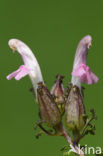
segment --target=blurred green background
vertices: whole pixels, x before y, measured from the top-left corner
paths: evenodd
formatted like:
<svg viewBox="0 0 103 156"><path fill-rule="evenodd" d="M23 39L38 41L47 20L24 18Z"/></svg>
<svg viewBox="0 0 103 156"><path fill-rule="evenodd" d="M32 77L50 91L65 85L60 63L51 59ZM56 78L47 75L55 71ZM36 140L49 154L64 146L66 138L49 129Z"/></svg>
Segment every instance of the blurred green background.
<svg viewBox="0 0 103 156"><path fill-rule="evenodd" d="M6 76L10 73L18 68L22 63L23 65L20 55L16 52L14 55L8 45L8 40L12 38L16 38L21 40L28 44L35 54L41 67L44 79L48 87L51 88L55 79L55 75L59 73L65 75L64 84L66 87L69 80L70 82L74 55L75 53L76 47L80 39L86 35L90 34L93 38L93 42L89 54L87 63L91 68L94 73L98 76L100 80L97 84L88 86L84 85L86 87L85 94L85 106L87 111L91 108L95 108L98 119L96 122L96 136L88 136L81 142L90 146L99 146L103 147L103 78L103 0L35 0L1 0L0 3L0 156L32 156L36 155L39 156L43 155L48 156L62 156L60 150L66 143L63 137L51 137L44 135L38 140L35 139L35 132L33 128L35 122L39 119L38 114L38 105L34 102L34 98L30 92L29 93L29 89L32 86L28 76L22 79L18 82L13 79L10 81L6 80Z"/></svg>

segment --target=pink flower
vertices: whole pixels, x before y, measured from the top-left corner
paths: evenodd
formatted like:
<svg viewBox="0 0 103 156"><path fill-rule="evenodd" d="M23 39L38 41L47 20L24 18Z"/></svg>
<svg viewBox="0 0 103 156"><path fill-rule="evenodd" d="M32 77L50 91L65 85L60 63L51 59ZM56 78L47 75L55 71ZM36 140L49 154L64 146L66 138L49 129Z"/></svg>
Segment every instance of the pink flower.
<svg viewBox="0 0 103 156"><path fill-rule="evenodd" d="M73 76L76 76L80 78L80 81L88 84L92 84L97 82L98 80L97 76L91 71L89 67L82 63L80 64L79 65L72 73Z"/></svg>
<svg viewBox="0 0 103 156"><path fill-rule="evenodd" d="M88 50L90 47L92 40L91 36L87 35L89 36L86 36L82 39L78 45L76 52L75 58L74 61L73 69L72 74L72 81L73 85L77 85L80 89L81 87L81 83L83 82L89 84L97 83L98 79L97 77L90 69L86 64L87 60Z"/></svg>
<svg viewBox="0 0 103 156"><path fill-rule="evenodd" d="M18 68L20 69L18 69L9 75L7 77L8 81L9 80L14 77L16 80L20 80L22 78L27 75L29 75L30 78L32 82L34 90L35 90L35 93L37 93L36 90L37 90L37 86L38 82L43 82L43 80L40 68L36 58L33 53L27 45L21 41L16 39L11 39L9 42L10 49L11 48L14 52L16 49L21 56L24 62L24 65L22 65Z"/></svg>
<svg viewBox="0 0 103 156"><path fill-rule="evenodd" d="M18 68L20 69L18 69L12 73L7 76L8 81L9 80L14 77L16 80L19 80L23 77L29 74L31 70L24 65L22 65Z"/></svg>

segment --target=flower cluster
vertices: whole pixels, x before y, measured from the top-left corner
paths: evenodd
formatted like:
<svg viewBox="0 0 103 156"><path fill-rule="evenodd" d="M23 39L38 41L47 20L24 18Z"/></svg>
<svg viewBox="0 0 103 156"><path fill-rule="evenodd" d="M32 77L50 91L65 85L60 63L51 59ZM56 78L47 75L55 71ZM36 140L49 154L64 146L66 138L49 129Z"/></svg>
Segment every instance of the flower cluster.
<svg viewBox="0 0 103 156"><path fill-rule="evenodd" d="M16 39L10 39L9 44L10 48L14 51L18 51L18 52L21 56L24 62L24 65L22 65L15 71L6 77L9 81L12 78L16 78L14 79L19 80L22 78L27 75L29 75L30 79L31 79L34 91L36 95L36 100L38 104L40 113L40 119L41 119L37 124L42 130L44 132L48 134L53 136L60 135L65 137L70 144L70 146L74 148L75 153L79 154L78 149L78 147L77 147L80 137L81 139L84 131L84 128L88 125L85 119L84 120L84 116L86 116L84 106L84 100L82 92L82 88L81 84L83 83L90 84L97 83L98 81L98 77L91 71L89 66L86 65L87 59L88 51L90 47L92 40L91 36L88 35L83 38L78 44L75 56L74 61L73 69L71 74L72 78L67 89L65 89L62 82L63 78L63 76L58 75L54 85L53 86L50 91L49 91L44 82L43 79L39 64L38 63L33 53L27 45L21 41ZM65 113L65 124L66 128L72 131L74 138L73 142L65 130L62 121L62 117ZM49 127L53 128L55 130L55 134L45 129L42 125L42 123L44 123ZM81 151L81 155L83 156L83 154Z"/></svg>

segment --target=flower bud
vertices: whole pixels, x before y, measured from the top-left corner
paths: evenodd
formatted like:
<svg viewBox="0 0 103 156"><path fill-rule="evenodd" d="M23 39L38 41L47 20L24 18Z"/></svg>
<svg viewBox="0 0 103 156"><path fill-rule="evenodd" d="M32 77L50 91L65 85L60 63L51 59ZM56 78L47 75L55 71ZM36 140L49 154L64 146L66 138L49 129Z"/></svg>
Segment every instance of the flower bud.
<svg viewBox="0 0 103 156"><path fill-rule="evenodd" d="M48 125L46 126L53 127L54 127L58 125L61 121L61 115L57 105L54 100L52 95L50 93L46 86L41 82L38 84L37 95L38 103L40 112L40 116L43 121Z"/></svg>
<svg viewBox="0 0 103 156"><path fill-rule="evenodd" d="M55 83L52 88L51 90L51 94L55 97L55 102L56 102L61 113L62 115L64 112L65 108L65 104L64 91L64 87L62 83L62 78L63 80L64 76L58 75L56 76L57 80L56 79Z"/></svg>
<svg viewBox="0 0 103 156"><path fill-rule="evenodd" d="M69 95L66 102L65 113L66 113L65 116L66 122L66 126L73 131L77 130L81 130L83 128L84 124L83 115L85 112L83 102L83 96L81 94L80 90L77 86L73 85L75 86L71 86L70 90Z"/></svg>

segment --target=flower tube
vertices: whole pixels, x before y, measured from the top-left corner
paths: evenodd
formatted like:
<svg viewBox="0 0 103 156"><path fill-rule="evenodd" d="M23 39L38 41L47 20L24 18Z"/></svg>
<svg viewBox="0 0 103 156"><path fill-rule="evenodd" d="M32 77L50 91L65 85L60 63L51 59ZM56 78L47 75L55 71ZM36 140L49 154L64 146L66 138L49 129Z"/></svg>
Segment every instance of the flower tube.
<svg viewBox="0 0 103 156"><path fill-rule="evenodd" d="M37 84L40 82L43 82L43 80L39 64L38 63L36 58L31 50L26 44L21 41L17 39L12 39L8 41L10 42L8 43L10 47L13 51L18 51L18 52L21 56L23 60L24 64L25 65L21 65L18 70L15 71L7 76L7 79L10 80L12 78L16 78L14 79L19 80L23 77L27 75L29 75L30 79L31 79L34 90L37 96L37 86L38 88Z"/></svg>

